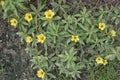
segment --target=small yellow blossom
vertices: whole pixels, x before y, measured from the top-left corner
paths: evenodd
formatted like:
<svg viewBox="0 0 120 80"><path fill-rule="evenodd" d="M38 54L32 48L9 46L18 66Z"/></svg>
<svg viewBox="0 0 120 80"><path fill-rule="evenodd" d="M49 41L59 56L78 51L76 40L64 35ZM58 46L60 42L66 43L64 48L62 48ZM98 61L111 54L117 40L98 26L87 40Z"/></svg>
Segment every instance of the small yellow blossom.
<svg viewBox="0 0 120 80"><path fill-rule="evenodd" d="M110 32L111 36L116 36L116 31L115 30L111 30Z"/></svg>
<svg viewBox="0 0 120 80"><path fill-rule="evenodd" d="M2 6L4 6L5 2L4 4L4 1L1 1L0 4Z"/></svg>
<svg viewBox="0 0 120 80"><path fill-rule="evenodd" d="M25 21L26 19L29 23L33 18L31 13L26 13L24 19L25 17Z"/></svg>
<svg viewBox="0 0 120 80"><path fill-rule="evenodd" d="M106 65L107 64L107 60L103 59L102 62L103 65Z"/></svg>
<svg viewBox="0 0 120 80"><path fill-rule="evenodd" d="M12 26L16 27L18 23L18 21L14 18L13 17L10 21L11 26Z"/></svg>
<svg viewBox="0 0 120 80"><path fill-rule="evenodd" d="M72 41L76 42L79 41L79 37L78 36L74 36L74 34L71 38L71 42Z"/></svg>
<svg viewBox="0 0 120 80"><path fill-rule="evenodd" d="M99 57L97 57L96 60L97 64L102 64L103 62L103 58Z"/></svg>
<svg viewBox="0 0 120 80"><path fill-rule="evenodd" d="M46 38L43 34L40 34L37 36L38 42L43 43L44 42Z"/></svg>
<svg viewBox="0 0 120 80"><path fill-rule="evenodd" d="M39 78L43 78L45 74L45 72L41 69L37 71L37 75Z"/></svg>
<svg viewBox="0 0 120 80"><path fill-rule="evenodd" d="M30 43L34 40L33 39L31 36L27 36L26 38L26 42L29 43Z"/></svg>
<svg viewBox="0 0 120 80"><path fill-rule="evenodd" d="M105 23L99 23L99 28L100 30L104 30L105 28Z"/></svg>
<svg viewBox="0 0 120 80"><path fill-rule="evenodd" d="M53 18L54 14L55 13L51 10L49 10L45 12L45 15L47 19L49 19Z"/></svg>

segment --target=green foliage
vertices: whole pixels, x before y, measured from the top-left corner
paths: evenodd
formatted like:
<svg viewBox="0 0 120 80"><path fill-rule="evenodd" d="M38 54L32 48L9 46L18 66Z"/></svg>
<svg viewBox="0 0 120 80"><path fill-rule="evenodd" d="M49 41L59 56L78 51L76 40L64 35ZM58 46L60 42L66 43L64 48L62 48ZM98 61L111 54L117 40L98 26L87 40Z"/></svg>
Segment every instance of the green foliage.
<svg viewBox="0 0 120 80"><path fill-rule="evenodd" d="M95 10L93 9L89 9L86 7L81 7L79 11L74 13L74 12L70 14L67 9L69 9L70 5L66 3L66 0L61 0L55 1L57 0L48 1L49 5L47 4L47 0L43 1L37 0L35 2L36 4L31 3L30 4L30 0L5 0L5 4L2 8L4 12L3 13L3 18L8 20L9 24L11 24L11 19L14 18L19 22L15 28L19 31L15 33L21 37L21 42L25 44L26 46L26 52L30 55L32 64L32 68L36 70L41 69L45 70L45 75L43 79L44 80L51 80L55 79L61 80L62 77L64 80L75 80L81 78L82 70L87 69L85 70L89 70L92 66L94 68L99 67L101 67L94 73L97 74L101 71L101 75L97 76L98 80L108 80L112 78L111 73L115 71L113 67L109 66L109 61L110 60L114 60L117 58L120 62L120 53L119 36L118 38L120 29L115 27L120 24L120 16L119 11L120 7L115 7L111 6L101 7ZM108 62L104 67L100 65L95 62L96 57L98 57L100 56L107 60ZM50 9L55 14L49 20L46 16L46 11ZM30 13L32 15L33 19L30 21L25 20L25 17L26 13ZM44 34L45 38L45 40L43 40L43 43L38 41L38 35L41 35L39 34ZM106 28L102 31L99 27L99 23L104 23ZM32 39L28 44L26 39L29 35ZM106 70L108 71L106 75L106 79L102 77ZM76 41L71 37L73 37L78 35L78 39ZM113 36L114 33L111 33L111 30L115 30L116 34L117 35ZM51 14L47 16L50 18ZM95 80L92 77L91 80ZM110 68L110 71L107 70ZM30 18L29 16L28 19ZM100 70L102 69L103 71Z"/></svg>
<svg viewBox="0 0 120 80"><path fill-rule="evenodd" d="M118 65L119 67L119 63L115 62L118 60L116 60L109 62L110 63L106 66L98 66L90 69L90 76L88 80L97 80L95 79L100 80L119 80L120 76L119 78L119 74L117 70L116 72L117 68ZM117 64L116 65L116 63L117 63Z"/></svg>
<svg viewBox="0 0 120 80"><path fill-rule="evenodd" d="M2 67L5 65L0 65L0 79L4 79L3 76L5 73L5 69Z"/></svg>

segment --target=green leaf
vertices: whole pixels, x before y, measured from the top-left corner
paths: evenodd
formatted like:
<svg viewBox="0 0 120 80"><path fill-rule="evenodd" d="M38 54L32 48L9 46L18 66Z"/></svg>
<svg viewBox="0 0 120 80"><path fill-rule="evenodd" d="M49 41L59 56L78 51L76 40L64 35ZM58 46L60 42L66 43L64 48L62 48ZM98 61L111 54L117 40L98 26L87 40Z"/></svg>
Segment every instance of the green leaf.
<svg viewBox="0 0 120 80"><path fill-rule="evenodd" d="M118 19L115 20L115 25L118 25L120 22L120 20Z"/></svg>
<svg viewBox="0 0 120 80"><path fill-rule="evenodd" d="M61 4L63 0L58 0L58 3Z"/></svg>
<svg viewBox="0 0 120 80"><path fill-rule="evenodd" d="M21 10L26 10L27 9L23 4L19 3L17 3L18 8L23 9Z"/></svg>
<svg viewBox="0 0 120 80"><path fill-rule="evenodd" d="M26 36L25 35L25 33L21 32L17 32L16 34L22 37Z"/></svg>
<svg viewBox="0 0 120 80"><path fill-rule="evenodd" d="M31 9L36 12L37 10L35 6L31 4L30 5Z"/></svg>
<svg viewBox="0 0 120 80"><path fill-rule="evenodd" d="M71 35L67 32L60 32L59 35L63 37L71 37Z"/></svg>
<svg viewBox="0 0 120 80"><path fill-rule="evenodd" d="M81 15L80 14L76 14L73 16L77 17L81 17Z"/></svg>
<svg viewBox="0 0 120 80"><path fill-rule="evenodd" d="M40 17L39 19L44 20L48 20L44 17Z"/></svg>
<svg viewBox="0 0 120 80"><path fill-rule="evenodd" d="M83 17L82 19L82 23L84 23L85 22L85 18Z"/></svg>
<svg viewBox="0 0 120 80"><path fill-rule="evenodd" d="M83 8L83 13L85 14L87 10L86 11L86 7Z"/></svg>
<svg viewBox="0 0 120 80"><path fill-rule="evenodd" d="M38 9L37 9L39 13L45 6L46 5L42 5L41 2L38 6Z"/></svg>
<svg viewBox="0 0 120 80"><path fill-rule="evenodd" d="M87 30L86 26L81 25L83 24L78 24L80 27L81 28L86 31L88 31L88 28Z"/></svg>
<svg viewBox="0 0 120 80"><path fill-rule="evenodd" d="M119 9L120 8L116 7L114 9L115 14L118 14L119 13Z"/></svg>
<svg viewBox="0 0 120 80"><path fill-rule="evenodd" d="M112 56L108 59L113 60L116 58L116 54L112 54Z"/></svg>
<svg viewBox="0 0 120 80"><path fill-rule="evenodd" d="M36 28L31 28L28 32L28 34L30 34L34 33L34 29Z"/></svg>
<svg viewBox="0 0 120 80"><path fill-rule="evenodd" d="M56 76L50 73L48 73L46 74L53 78L56 78Z"/></svg>
<svg viewBox="0 0 120 80"><path fill-rule="evenodd" d="M69 8L69 5L62 5L63 8Z"/></svg>
<svg viewBox="0 0 120 80"><path fill-rule="evenodd" d="M60 20L62 18L58 16L57 16L52 19L54 20Z"/></svg>
<svg viewBox="0 0 120 80"><path fill-rule="evenodd" d="M92 23L90 19L91 18L87 18L86 20L91 26Z"/></svg>
<svg viewBox="0 0 120 80"><path fill-rule="evenodd" d="M103 15L100 15L98 19L98 22L101 22L103 17Z"/></svg>
<svg viewBox="0 0 120 80"><path fill-rule="evenodd" d="M25 2L26 1L27 2L29 0L17 0L15 1L19 3L20 2Z"/></svg>
<svg viewBox="0 0 120 80"><path fill-rule="evenodd" d="M42 24L43 27L47 25L49 23L47 21L43 22L43 26Z"/></svg>
<svg viewBox="0 0 120 80"><path fill-rule="evenodd" d="M79 40L80 43L84 45L85 43L81 40Z"/></svg>
<svg viewBox="0 0 120 80"><path fill-rule="evenodd" d="M118 47L120 46L116 47L117 51L116 56L119 61L120 59L120 47Z"/></svg>

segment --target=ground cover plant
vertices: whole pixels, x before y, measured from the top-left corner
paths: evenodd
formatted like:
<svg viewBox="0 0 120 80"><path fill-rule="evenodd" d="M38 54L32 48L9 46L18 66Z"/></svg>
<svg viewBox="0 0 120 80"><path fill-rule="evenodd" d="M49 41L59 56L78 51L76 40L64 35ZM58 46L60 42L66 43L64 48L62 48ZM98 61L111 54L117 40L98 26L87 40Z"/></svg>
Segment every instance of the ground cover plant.
<svg viewBox="0 0 120 80"><path fill-rule="evenodd" d="M18 45L20 49L13 48L8 50L1 50L1 53L6 52L17 54L14 59L9 59L16 63L11 66L16 66L15 69L16 70L15 75L17 74L17 77L12 78L9 80L20 80L20 77L27 64L32 68L32 75L24 79L33 80L119 80L120 72L119 66L120 64L120 32L120 27L119 29L120 23L120 2L119 0L114 3L115 1L113 0L113 2L108 0L108 2L104 0L103 1L95 0L89 0L85 1L79 0L70 0L72 1L66 0L2 0L0 3L1 7L0 8L0 14L5 21L7 21L8 26L5 27L11 28L15 32L12 34L9 30L5 32L12 35L9 36L13 36L18 39L12 39L15 47ZM3 62L9 55L7 57L0 53L2 59L4 57L1 61L0 69L1 79L6 79L1 76L6 75L5 70L5 65ZM26 54L29 54L25 57L29 57L29 59L24 61L22 57ZM21 65L20 62L25 63L25 61L29 61L25 65ZM95 3L88 4L86 3L93 1ZM25 50L25 53L19 50ZM14 61L18 59L18 62ZM7 37L8 41L10 39ZM105 5L101 4L105 3Z"/></svg>

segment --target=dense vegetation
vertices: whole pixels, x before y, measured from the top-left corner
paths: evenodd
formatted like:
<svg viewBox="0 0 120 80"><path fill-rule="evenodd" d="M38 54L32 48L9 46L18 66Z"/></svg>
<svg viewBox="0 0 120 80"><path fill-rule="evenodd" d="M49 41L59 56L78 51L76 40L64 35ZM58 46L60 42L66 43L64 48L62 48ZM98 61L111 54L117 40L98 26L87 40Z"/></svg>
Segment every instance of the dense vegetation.
<svg viewBox="0 0 120 80"><path fill-rule="evenodd" d="M58 80L119 80L120 78L120 0L1 0L0 3L0 80Z"/></svg>

